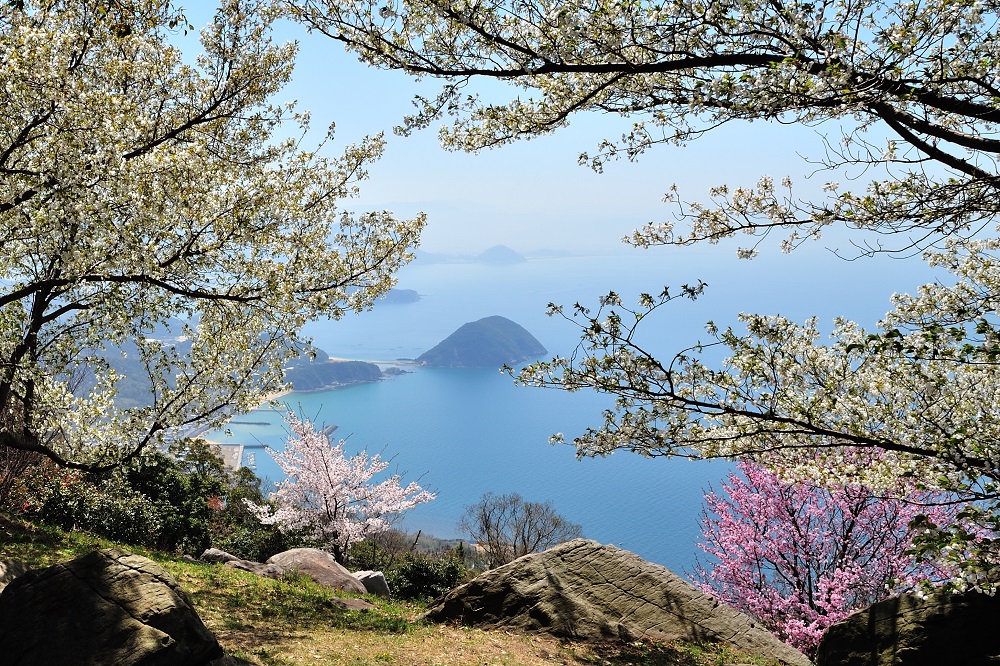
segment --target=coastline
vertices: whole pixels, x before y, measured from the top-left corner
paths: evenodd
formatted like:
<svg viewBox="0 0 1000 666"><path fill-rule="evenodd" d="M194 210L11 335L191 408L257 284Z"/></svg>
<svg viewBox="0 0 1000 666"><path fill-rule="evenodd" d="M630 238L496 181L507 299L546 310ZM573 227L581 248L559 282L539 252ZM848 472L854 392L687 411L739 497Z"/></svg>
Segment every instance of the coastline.
<svg viewBox="0 0 1000 666"><path fill-rule="evenodd" d="M259 409L265 406L269 403L292 393L293 389L291 388L273 392L265 395L253 409Z"/></svg>
<svg viewBox="0 0 1000 666"><path fill-rule="evenodd" d="M264 445L249 445L245 443L225 442L200 436L201 439L211 446L217 448L225 466L232 470L239 470L243 465L243 460L246 449L263 449ZM267 407L270 403L292 393L291 388L269 393L263 396L254 408L247 412ZM246 415L232 415L226 424L233 420Z"/></svg>

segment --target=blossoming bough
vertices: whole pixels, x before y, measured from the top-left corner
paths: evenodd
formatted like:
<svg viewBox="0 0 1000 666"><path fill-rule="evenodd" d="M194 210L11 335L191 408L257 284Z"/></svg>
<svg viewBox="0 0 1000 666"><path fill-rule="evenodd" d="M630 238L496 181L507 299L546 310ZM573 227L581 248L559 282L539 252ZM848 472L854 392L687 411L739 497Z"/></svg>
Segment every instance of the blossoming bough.
<svg viewBox="0 0 1000 666"><path fill-rule="evenodd" d="M354 215L336 210L336 202L354 193L367 165L382 152L382 137L369 137L334 159L320 155L323 146L304 147L309 116L270 101L289 80L297 46L270 42L270 26L277 14L271 2L248 0L224 0L212 24L201 32L202 53L194 61L170 43L187 22L169 3L158 0L29 0L0 3L0 250L0 446L40 452L68 467L108 468L158 443L167 431L192 425L218 425L230 410L245 410L282 385L281 367L307 319L363 309L391 286L393 272L410 258L424 220L400 221L385 211ZM126 341L135 348L133 361L148 374L149 406L115 408L117 376L102 356ZM162 328L175 320L171 334L185 341L191 351L163 340ZM73 393L83 374L89 391Z"/></svg>
<svg viewBox="0 0 1000 666"><path fill-rule="evenodd" d="M857 483L828 488L806 483L789 484L764 466L743 459L718 492L708 492L701 522L702 534L698 546L708 554L707 562L697 564L690 576L698 587L729 605L751 614L779 638L813 658L824 630L854 612L895 594L912 591L924 582L946 580L949 573L932 564L920 562L910 553L914 518L925 514L941 525L952 522L958 509L939 494L917 490L914 479L903 480L885 496ZM872 454L860 453L851 462L869 464Z"/></svg>
<svg viewBox="0 0 1000 666"><path fill-rule="evenodd" d="M583 342L575 355L532 366L519 375L523 382L567 389L593 388L617 396L616 408L605 413L604 423L575 441L579 455L600 455L624 448L646 455L753 456L763 451L781 450L786 475L888 486L901 476L981 502L964 511L957 526L943 531L928 523L918 547L925 554L944 554L965 572L958 583L991 586L998 548L971 535L977 530L997 531L1000 488L1000 376L997 363L998 242L991 230L997 213L1000 103L998 3L945 0L918 3L832 0L815 2L540 0L382 0L375 2L299 0L290 3L297 18L353 50L367 64L443 79L440 96L417 99L418 109L399 130L405 133L448 115L455 120L440 132L445 147L473 151L556 130L578 112L605 112L633 119L631 131L579 159L599 171L610 158L635 158L655 144L686 142L733 120L826 124L840 131L840 142L825 142L817 160L833 173L854 165L873 177L866 187L848 190L831 181L814 199L797 198L790 181L762 177L754 188L713 188L709 203L684 203L672 189L678 223L648 224L626 239L636 245L712 243L742 233L752 239L739 253L751 258L761 239L773 232L784 233L783 248L790 251L834 224L850 228L857 253L919 254L955 275L951 284L929 284L911 296L894 297L892 310L873 332L839 319L830 342L822 342L817 324L745 313L740 330L708 327L709 339L662 361L643 348L639 320L677 297L700 295L703 285L644 296L634 309L610 293L597 309L552 310L580 324ZM471 94L478 78L499 78L527 92L497 104ZM886 451L877 464L857 468L841 459L845 446ZM728 351L724 361L705 360L708 347Z"/></svg>

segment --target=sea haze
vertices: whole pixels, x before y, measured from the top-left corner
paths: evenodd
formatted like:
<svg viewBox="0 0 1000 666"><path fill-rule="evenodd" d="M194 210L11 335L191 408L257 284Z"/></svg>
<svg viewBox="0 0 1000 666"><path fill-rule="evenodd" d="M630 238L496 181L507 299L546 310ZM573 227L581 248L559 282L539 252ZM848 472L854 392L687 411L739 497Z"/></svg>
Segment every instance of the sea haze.
<svg viewBox="0 0 1000 666"><path fill-rule="evenodd" d="M444 538L461 537L457 525L465 507L487 492L518 492L531 501L551 500L559 513L582 526L586 536L627 549L682 574L693 567L703 492L721 482L733 467L729 462L649 459L622 451L606 458L577 460L572 445L548 445L550 435L562 431L568 440L601 421L601 411L612 404L607 396L518 387L497 369L439 369L401 366L410 372L381 382L285 396L285 405L320 423L338 426L334 436L347 439L349 453L364 449L393 459L393 467L438 494L437 499L406 514L402 527ZM420 292L418 303L378 304L373 311L331 322L314 322L307 331L331 357L389 362L418 356L467 322L500 314L526 327L552 354L569 354L580 340L575 327L561 319L544 315L548 302L595 304L598 296L614 288L630 304L642 292L658 293L664 286L705 281L710 285L699 301L674 303L644 322L643 345L664 357L705 338L704 323L711 319L721 326L735 323L740 310L782 314L800 321L815 313L828 325L834 315L844 314L871 326L888 308L888 295L895 291L910 291L929 277L911 262L872 261L843 262L820 247L755 262L733 262L718 249L642 252L606 257L548 257L510 265L416 262L402 270L398 286ZM263 409L235 419L227 431L205 435L220 442L280 447L284 434L279 413ZM263 449L253 449L257 474L275 482L281 472Z"/></svg>

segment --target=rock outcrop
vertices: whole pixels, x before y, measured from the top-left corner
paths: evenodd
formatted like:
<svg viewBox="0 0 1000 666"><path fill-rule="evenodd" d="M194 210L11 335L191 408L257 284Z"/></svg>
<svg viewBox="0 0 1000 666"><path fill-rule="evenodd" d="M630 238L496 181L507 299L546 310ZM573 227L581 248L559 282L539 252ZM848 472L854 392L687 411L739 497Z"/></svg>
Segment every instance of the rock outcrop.
<svg viewBox="0 0 1000 666"><path fill-rule="evenodd" d="M285 573L284 569L280 566L275 564L267 564L251 561L239 559L225 561L224 566L252 573L256 575L277 580L282 578Z"/></svg>
<svg viewBox="0 0 1000 666"><path fill-rule="evenodd" d="M952 595L937 594L923 600L913 595L903 595L884 600L852 615L827 629L822 638L817 652L817 666L920 666L934 664L953 666L982 666L1000 663L1000 634L997 630L997 621L1000 616L1000 598L973 592Z"/></svg>
<svg viewBox="0 0 1000 666"><path fill-rule="evenodd" d="M201 554L199 559L204 562L216 564L224 564L231 561L238 561L242 558L238 557L220 549L212 548L208 548Z"/></svg>
<svg viewBox="0 0 1000 666"><path fill-rule="evenodd" d="M378 596L387 597L391 596L390 590L387 582L384 573L380 571L366 571L356 571L352 575L360 581L364 586L368 593Z"/></svg>
<svg viewBox="0 0 1000 666"><path fill-rule="evenodd" d="M22 562L15 560L8 561L0 561L0 592L12 581L16 578L29 570L27 566Z"/></svg>
<svg viewBox="0 0 1000 666"><path fill-rule="evenodd" d="M486 628L514 627L529 631L545 632L568 639L594 641L621 639L684 640L703 642L725 642L742 651L790 665L807 666L810 662L805 656L781 642L747 616L706 595L662 566L652 564L629 552L579 538L541 553L524 556L506 565L487 572L434 602L423 617L436 621L455 621Z"/></svg>
<svg viewBox="0 0 1000 666"><path fill-rule="evenodd" d="M0 594L0 652L5 666L35 666L41 664L73 664L77 666L206 666L223 657L220 645L198 616L176 581L166 570L144 557L110 549L90 553L69 562L27 572L14 579Z"/></svg>
<svg viewBox="0 0 1000 666"><path fill-rule="evenodd" d="M348 592L360 594L366 594L366 587L344 567L338 563L334 557L323 550L312 548L296 548L276 554L267 560L265 564L272 564L280 566L286 571L295 571L310 578L323 585Z"/></svg>
<svg viewBox="0 0 1000 666"><path fill-rule="evenodd" d="M285 573L283 567L276 564L266 564L242 559L227 552L214 548L208 548L201 555L199 559L203 562L222 565L252 573L256 575L273 579L280 579Z"/></svg>

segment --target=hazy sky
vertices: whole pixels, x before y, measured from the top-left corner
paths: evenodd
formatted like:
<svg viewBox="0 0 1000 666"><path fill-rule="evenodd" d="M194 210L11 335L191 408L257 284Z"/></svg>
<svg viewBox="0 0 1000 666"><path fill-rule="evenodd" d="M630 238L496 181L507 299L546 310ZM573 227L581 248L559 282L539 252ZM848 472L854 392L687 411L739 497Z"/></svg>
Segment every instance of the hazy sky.
<svg viewBox="0 0 1000 666"><path fill-rule="evenodd" d="M682 148L664 146L653 149L636 163L618 162L599 175L576 163L580 151L593 151L601 139L618 137L631 126L631 120L605 115L577 116L570 126L552 135L474 155L448 152L438 146L435 127L406 138L393 136L392 129L411 109L414 92L434 93L439 84L431 79L418 85L410 76L368 68L330 39L289 24L282 27L278 38L299 40L301 50L293 84L279 96L282 101L297 100L300 108L311 110L315 129L337 122L337 147L383 130L390 141L384 158L370 169L371 179L362 186L362 198L350 206L391 209L403 217L426 211L430 221L422 243L425 251L475 253L500 242L522 252L551 247L583 252L625 251L618 239L644 223L668 218L671 209L659 201L672 184L678 184L685 199L704 199L708 187L719 184L752 185L760 175L801 177L812 170L796 153L821 154L821 140L815 129L762 123L730 125ZM198 28L210 18L204 7L187 10L188 19ZM499 82L484 82L508 96L513 89ZM805 188L817 191L825 178L819 174Z"/></svg>
<svg viewBox="0 0 1000 666"><path fill-rule="evenodd" d="M389 145L382 160L370 167L370 179L362 185L362 197L346 205L357 210L387 209L404 218L423 210L430 218L420 249L437 253L474 254L501 243L523 252L549 248L591 254L642 252L623 245L619 239L646 222L670 219L671 208L660 200L673 183L678 184L683 199L704 201L712 185L752 186L761 175L794 178L799 195L818 192L826 180L848 180L822 172L807 178L816 168L803 158L823 156L822 131L837 141L840 131L834 124L818 128L765 123L731 124L684 147L660 146L651 150L636 163L615 162L599 175L576 163L580 151L593 151L601 139L618 137L632 125L629 119L595 114L572 118L571 126L551 135L473 155L444 151L438 144L436 127L405 138L392 135L392 127L413 109L411 101L417 91L432 95L440 84L430 79L418 84L409 76L367 67L329 38L294 25L283 25L277 39L299 41L300 53L293 83L278 96L279 101L297 100L300 109L311 111L318 138L331 121L338 126L332 154L365 135L385 131ZM715 273L724 272L731 280L767 295L763 311L776 312L805 293L821 299L826 308L875 323L858 309L856 288L838 289L851 278L865 286L865 297L889 307L889 295L895 291L910 291L933 276L919 259L890 260L885 257L851 263L834 258L827 247L850 248L848 238L841 229L787 258L775 248L778 238L753 262L736 259L735 248L745 237L726 245L660 250L668 263L673 252L685 252L681 262L688 266L692 253ZM197 28L211 19L203 4L186 14ZM501 82L485 81L503 100L515 90ZM686 277L687 282L704 277L700 272ZM595 259L594 272L604 270Z"/></svg>
<svg viewBox="0 0 1000 666"><path fill-rule="evenodd" d="M290 93L321 122L337 121L338 137L345 141L385 129L390 143L383 161L371 170L372 180L363 187L363 204L388 208L407 216L420 209L431 217L423 246L430 251L476 251L500 242L522 251L551 246L580 251L617 251L620 238L642 224L667 217L671 210L660 202L663 195L675 182L689 198L701 198L710 186L725 182L752 185L762 172L780 176L801 173L806 166L795 154L796 146L806 141L820 145L815 132L804 128L768 127L762 123L728 127L684 148L664 146L648 152L638 163L616 162L599 175L577 164L579 152L592 151L603 138L615 138L630 128L631 120L595 114L573 118L570 126L554 134L475 154L447 152L438 145L435 127L406 138L391 136L391 128L413 109L411 102L418 85L405 75L368 68L326 37L317 34L301 36L300 64ZM421 87L428 92L437 91L437 82L429 80ZM486 82L496 88L505 84Z"/></svg>

